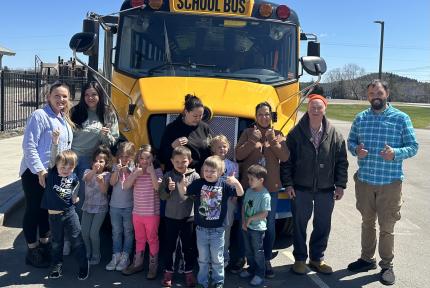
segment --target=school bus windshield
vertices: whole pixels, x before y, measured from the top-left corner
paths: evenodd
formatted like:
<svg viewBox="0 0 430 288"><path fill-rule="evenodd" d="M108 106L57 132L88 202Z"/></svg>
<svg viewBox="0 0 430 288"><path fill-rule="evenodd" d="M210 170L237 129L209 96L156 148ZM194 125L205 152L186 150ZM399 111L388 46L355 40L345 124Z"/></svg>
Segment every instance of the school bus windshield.
<svg viewBox="0 0 430 288"><path fill-rule="evenodd" d="M297 46L296 25L274 21L242 18L232 18L177 14L161 12L156 13L140 12L128 14L121 19L115 67L118 70L136 77L149 77L172 76L224 78L271 84L297 79Z"/></svg>

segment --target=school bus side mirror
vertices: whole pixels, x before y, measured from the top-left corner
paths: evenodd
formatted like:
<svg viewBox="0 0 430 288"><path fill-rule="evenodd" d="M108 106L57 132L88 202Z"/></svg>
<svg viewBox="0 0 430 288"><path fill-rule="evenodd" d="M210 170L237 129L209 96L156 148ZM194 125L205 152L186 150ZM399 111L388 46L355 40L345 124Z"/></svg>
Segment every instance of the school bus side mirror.
<svg viewBox="0 0 430 288"><path fill-rule="evenodd" d="M309 74L313 76L316 76L321 75L325 73L327 69L326 63L324 59L320 57L314 56L304 56L300 58L300 61L304 70Z"/></svg>
<svg viewBox="0 0 430 288"><path fill-rule="evenodd" d="M69 47L74 51L79 52L85 52L91 49L94 45L98 36L94 33L88 32L82 32L74 35L71 39L69 43Z"/></svg>

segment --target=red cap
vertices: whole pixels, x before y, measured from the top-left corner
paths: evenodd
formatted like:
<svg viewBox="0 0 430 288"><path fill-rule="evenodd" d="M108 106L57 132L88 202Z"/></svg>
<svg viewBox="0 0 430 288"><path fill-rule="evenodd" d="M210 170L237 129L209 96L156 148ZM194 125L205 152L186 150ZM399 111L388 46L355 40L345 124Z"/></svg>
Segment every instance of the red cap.
<svg viewBox="0 0 430 288"><path fill-rule="evenodd" d="M313 100L320 99L324 104L326 108L328 104L328 103L327 99L323 96L318 94L310 94L308 97L308 104Z"/></svg>

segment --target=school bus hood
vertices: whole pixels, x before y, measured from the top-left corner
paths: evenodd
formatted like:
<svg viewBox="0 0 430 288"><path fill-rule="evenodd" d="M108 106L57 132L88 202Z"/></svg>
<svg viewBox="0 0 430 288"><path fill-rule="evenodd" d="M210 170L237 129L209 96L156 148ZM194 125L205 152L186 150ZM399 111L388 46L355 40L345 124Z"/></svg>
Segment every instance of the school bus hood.
<svg viewBox="0 0 430 288"><path fill-rule="evenodd" d="M138 108L143 108L144 112L152 114L171 113L177 113L183 111L185 95L190 94L198 96L202 101L211 111L213 116L219 115L251 118L255 118L255 105L266 100L275 108L278 103L278 96L274 87L267 85L236 80L192 77L152 77L148 78L139 79L140 95L141 99L137 99ZM143 107L138 106L143 103Z"/></svg>

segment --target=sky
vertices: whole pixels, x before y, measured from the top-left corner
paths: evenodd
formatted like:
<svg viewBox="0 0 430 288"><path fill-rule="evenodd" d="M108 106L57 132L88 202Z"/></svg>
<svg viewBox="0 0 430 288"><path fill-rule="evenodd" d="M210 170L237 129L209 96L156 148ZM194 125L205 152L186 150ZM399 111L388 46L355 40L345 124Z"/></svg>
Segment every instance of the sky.
<svg viewBox="0 0 430 288"><path fill-rule="evenodd" d="M381 25L373 23L376 19L385 21L383 60L382 72L390 72L421 81L430 82L430 1L426 0L400 1L396 0L324 1L298 0L274 0L274 2L285 4L297 12L303 32L316 33L321 43L321 55L327 63L328 71L349 64L356 64L364 69L366 73L378 72ZM56 0L28 1L0 1L0 46L16 51L16 56L3 56L3 65L12 68L29 68L34 67L35 54L39 56L44 63L56 63L58 55L67 60L72 56L68 44L72 35L82 30L82 22L87 12L91 11L102 15L118 11L121 5L122 0ZM306 53L306 43L302 41L301 52Z"/></svg>

